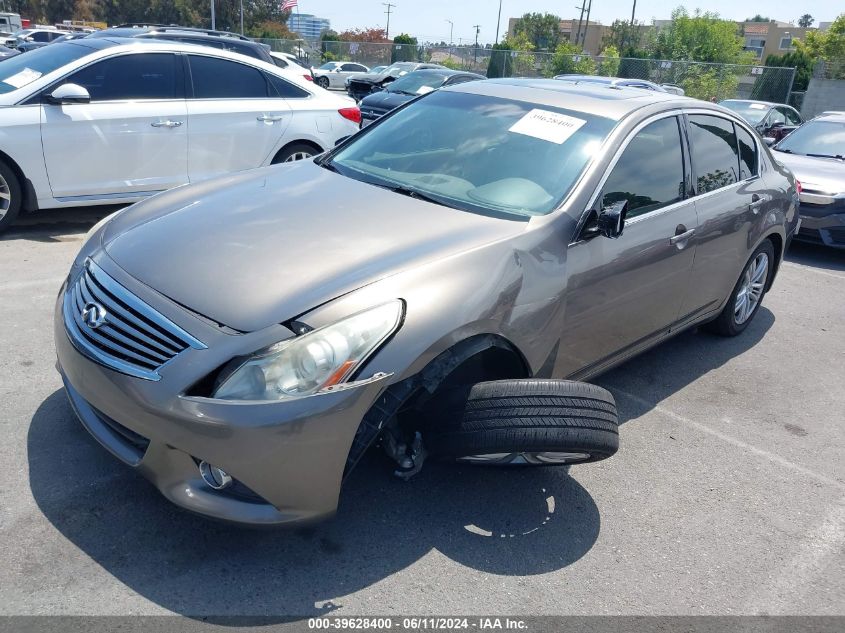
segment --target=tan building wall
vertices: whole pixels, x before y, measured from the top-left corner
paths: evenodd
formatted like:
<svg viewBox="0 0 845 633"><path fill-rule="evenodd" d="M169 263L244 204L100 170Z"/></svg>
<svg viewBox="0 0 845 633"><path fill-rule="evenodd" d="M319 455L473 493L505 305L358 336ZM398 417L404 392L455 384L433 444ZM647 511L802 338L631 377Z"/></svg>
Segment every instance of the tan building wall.
<svg viewBox="0 0 845 633"><path fill-rule="evenodd" d="M745 48L754 52L762 63L769 54L783 55L793 49L792 40L805 38L807 32L816 29L799 27L786 23L773 21L766 23L752 22L738 23L745 41Z"/></svg>

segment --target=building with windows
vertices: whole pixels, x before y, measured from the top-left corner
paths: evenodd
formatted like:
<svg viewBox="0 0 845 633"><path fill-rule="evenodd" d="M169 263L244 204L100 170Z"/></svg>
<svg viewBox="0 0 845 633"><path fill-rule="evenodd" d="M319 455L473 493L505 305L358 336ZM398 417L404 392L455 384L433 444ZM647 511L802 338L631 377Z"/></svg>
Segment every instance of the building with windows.
<svg viewBox="0 0 845 633"><path fill-rule="evenodd" d="M745 42L744 49L753 52L762 63L769 54L781 55L794 50L793 39L803 39L808 31L816 29L799 27L786 22L772 21L768 22L748 22L740 23L741 32Z"/></svg>
<svg viewBox="0 0 845 633"><path fill-rule="evenodd" d="M291 31L300 35L303 39L310 40L319 40L321 33L326 30L330 29L330 20L325 18L321 18L311 14L301 14L295 11L290 14L287 22L287 26Z"/></svg>

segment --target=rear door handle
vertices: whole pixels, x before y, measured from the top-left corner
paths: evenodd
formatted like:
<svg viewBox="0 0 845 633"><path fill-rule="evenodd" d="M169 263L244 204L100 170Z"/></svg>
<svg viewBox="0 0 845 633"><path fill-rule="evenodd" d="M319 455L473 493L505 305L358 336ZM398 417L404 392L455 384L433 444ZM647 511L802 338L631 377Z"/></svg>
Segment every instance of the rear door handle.
<svg viewBox="0 0 845 633"><path fill-rule="evenodd" d="M153 127L160 128L158 127L173 128L178 127L182 125L181 121L164 120L166 121L160 121L152 122L151 125Z"/></svg>
<svg viewBox="0 0 845 633"><path fill-rule="evenodd" d="M678 245L686 242L690 238L692 237L695 232L695 229L683 230L686 228L681 225L677 229L683 231L673 236L669 239L670 244L674 245Z"/></svg>
<svg viewBox="0 0 845 633"><path fill-rule="evenodd" d="M752 213L756 214L759 212L760 208L768 199L769 197L761 196L756 193L752 195L751 202L748 207L751 209Z"/></svg>
<svg viewBox="0 0 845 633"><path fill-rule="evenodd" d="M284 118L280 115L269 115L263 114L257 117L257 120L263 122L275 122L280 121Z"/></svg>

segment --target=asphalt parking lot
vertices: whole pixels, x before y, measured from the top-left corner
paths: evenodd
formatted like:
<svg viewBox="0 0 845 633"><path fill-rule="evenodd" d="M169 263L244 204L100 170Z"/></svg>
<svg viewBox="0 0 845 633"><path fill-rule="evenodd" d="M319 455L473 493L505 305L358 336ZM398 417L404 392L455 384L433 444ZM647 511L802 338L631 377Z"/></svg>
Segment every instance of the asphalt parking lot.
<svg viewBox="0 0 845 633"><path fill-rule="evenodd" d="M447 614L845 614L845 253L796 244L750 329L734 340L689 331L597 380L616 395L622 424L620 453L608 461L569 469L495 470L430 463L409 483L394 479L378 453L367 458L344 491L336 520L299 531L253 531L213 523L177 510L141 478L107 454L77 423L61 390L54 364L51 319L56 292L86 232L105 210L43 212L0 237L0 428L3 434L0 450L0 614L184 614L188 615Z"/></svg>

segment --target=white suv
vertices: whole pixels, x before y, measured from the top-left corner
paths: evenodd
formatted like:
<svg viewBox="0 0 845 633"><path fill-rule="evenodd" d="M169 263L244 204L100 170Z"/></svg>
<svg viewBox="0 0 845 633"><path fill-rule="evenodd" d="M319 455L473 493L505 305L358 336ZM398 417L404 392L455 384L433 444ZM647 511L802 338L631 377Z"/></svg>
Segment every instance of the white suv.
<svg viewBox="0 0 845 633"><path fill-rule="evenodd" d="M11 223L20 210L70 206L132 202L179 185L250 168L309 157L334 146L341 139L357 132L361 113L351 100L325 92L294 73L256 59L208 47L164 41L135 41L85 38L38 49L3 61L0 72L0 231Z"/></svg>

